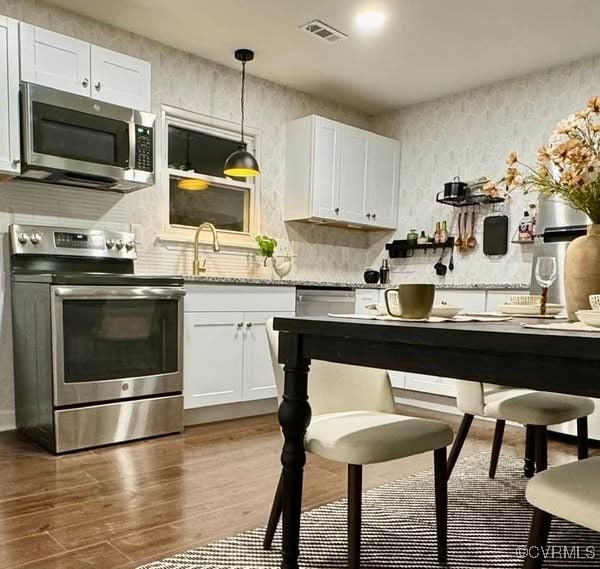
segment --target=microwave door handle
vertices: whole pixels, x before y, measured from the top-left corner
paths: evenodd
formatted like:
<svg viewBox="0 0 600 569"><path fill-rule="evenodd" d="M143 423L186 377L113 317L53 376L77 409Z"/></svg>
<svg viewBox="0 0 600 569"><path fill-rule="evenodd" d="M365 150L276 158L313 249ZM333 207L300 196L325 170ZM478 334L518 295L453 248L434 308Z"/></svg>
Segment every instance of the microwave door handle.
<svg viewBox="0 0 600 569"><path fill-rule="evenodd" d="M136 150L136 143L135 120L133 112L129 124L129 132L128 167L130 169L136 169L136 158L135 154Z"/></svg>
<svg viewBox="0 0 600 569"><path fill-rule="evenodd" d="M74 299L104 299L119 298L142 299L173 299L182 298L185 294L185 289L181 287L172 288L156 287L86 287L79 286L75 287L59 287L54 287L54 296L63 297Z"/></svg>

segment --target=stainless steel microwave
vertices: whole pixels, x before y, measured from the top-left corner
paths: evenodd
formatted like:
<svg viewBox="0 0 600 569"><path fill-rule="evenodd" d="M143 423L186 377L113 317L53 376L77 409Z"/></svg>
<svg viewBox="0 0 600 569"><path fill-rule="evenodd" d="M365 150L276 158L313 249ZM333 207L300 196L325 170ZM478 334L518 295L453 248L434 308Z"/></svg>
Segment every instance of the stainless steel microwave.
<svg viewBox="0 0 600 569"><path fill-rule="evenodd" d="M155 115L147 113L29 83L21 83L21 115L22 165L20 178L32 181L126 193L155 184L154 149L154 135Z"/></svg>

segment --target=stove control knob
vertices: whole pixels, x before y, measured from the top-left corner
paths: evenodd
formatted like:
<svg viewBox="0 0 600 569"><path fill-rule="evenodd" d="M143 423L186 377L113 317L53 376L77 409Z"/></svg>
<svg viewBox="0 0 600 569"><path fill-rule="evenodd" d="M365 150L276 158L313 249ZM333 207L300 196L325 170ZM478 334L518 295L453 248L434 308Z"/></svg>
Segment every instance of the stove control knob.
<svg viewBox="0 0 600 569"><path fill-rule="evenodd" d="M30 240L33 245L36 245L40 243L42 239L42 236L38 233L32 233L30 237Z"/></svg>
<svg viewBox="0 0 600 569"><path fill-rule="evenodd" d="M126 247L127 251L130 251L134 249L135 247L135 243L134 241L130 241L126 243Z"/></svg>
<svg viewBox="0 0 600 569"><path fill-rule="evenodd" d="M123 248L125 244L123 241L123 240L120 239L116 241L116 246L118 250L124 249Z"/></svg>
<svg viewBox="0 0 600 569"><path fill-rule="evenodd" d="M29 240L29 235L25 233L20 233L18 236L18 242L22 244L26 244Z"/></svg>
<svg viewBox="0 0 600 569"><path fill-rule="evenodd" d="M106 242L106 246L108 249L112 249L115 245L115 240L113 239L108 239Z"/></svg>

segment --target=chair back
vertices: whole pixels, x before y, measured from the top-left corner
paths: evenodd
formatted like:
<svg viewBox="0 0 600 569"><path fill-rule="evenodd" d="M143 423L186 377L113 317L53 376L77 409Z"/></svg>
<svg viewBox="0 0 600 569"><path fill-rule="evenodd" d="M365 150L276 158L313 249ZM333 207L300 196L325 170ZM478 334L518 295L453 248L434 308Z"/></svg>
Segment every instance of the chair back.
<svg viewBox="0 0 600 569"><path fill-rule="evenodd" d="M313 360L310 367L310 376L308 384L309 399L313 416L329 413L360 410L390 413L396 412L392 388L387 371L344 364ZM284 386L284 374L283 367L278 361L278 333L273 328L273 319L269 319L266 324L266 328L271 359L276 383L278 398L281 402Z"/></svg>
<svg viewBox="0 0 600 569"><path fill-rule="evenodd" d="M462 380L456 380L457 402L457 408L462 412L480 416L484 416L488 396L512 389L507 387L495 384L486 383Z"/></svg>
<svg viewBox="0 0 600 569"><path fill-rule="evenodd" d="M485 400L484 384L480 382L461 380L456 380L456 392L457 408L464 413L481 416L484 414Z"/></svg>

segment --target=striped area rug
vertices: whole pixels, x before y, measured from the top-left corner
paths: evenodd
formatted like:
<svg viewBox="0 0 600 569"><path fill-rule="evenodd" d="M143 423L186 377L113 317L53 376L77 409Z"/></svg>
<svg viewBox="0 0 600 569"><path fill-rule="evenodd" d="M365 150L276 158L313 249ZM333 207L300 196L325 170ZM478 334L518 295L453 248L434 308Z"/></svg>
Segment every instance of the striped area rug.
<svg viewBox="0 0 600 569"><path fill-rule="evenodd" d="M495 481L487 477L489 453L466 458L458 463L449 484L449 564L443 567L454 569L520 569L523 564L518 552L526 543L532 510L524 498L526 482L522 474L522 460L502 456ZM365 492L363 496L362 568L367 569L426 569L441 568L436 559L435 526L432 471L428 470ZM275 569L279 567L281 540L277 533L272 551L263 551L261 545L265 529L259 528L212 544L145 565L141 569ZM336 569L346 567L346 502L343 500L325 505L303 514L301 540L301 568L306 569ZM554 519L548 545L554 545L553 556L544 563L544 569L583 569L600 567L600 535L561 520ZM594 558L586 558L593 550Z"/></svg>

